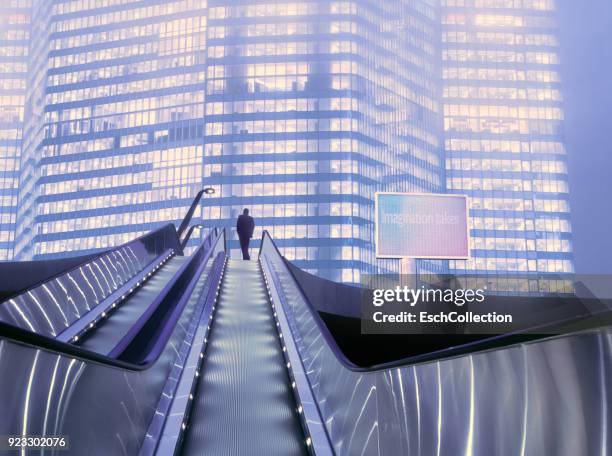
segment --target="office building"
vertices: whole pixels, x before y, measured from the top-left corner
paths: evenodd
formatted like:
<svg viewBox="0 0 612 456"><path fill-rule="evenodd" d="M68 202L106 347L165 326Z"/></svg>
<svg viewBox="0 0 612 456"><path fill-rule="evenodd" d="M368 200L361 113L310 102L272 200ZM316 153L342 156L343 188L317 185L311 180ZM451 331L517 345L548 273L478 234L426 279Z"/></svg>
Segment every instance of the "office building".
<svg viewBox="0 0 612 456"><path fill-rule="evenodd" d="M563 136L564 113L560 76L559 45L556 35L553 0L442 0L442 39L443 93L447 187L449 192L469 195L471 206L472 259L465 261L451 261L451 270L463 273L494 274L519 273L540 274L568 274L573 272L573 264L566 153Z"/></svg>
<svg viewBox="0 0 612 456"><path fill-rule="evenodd" d="M374 192L384 190L432 192L443 188L441 147L439 136L441 121L438 103L436 32L437 11L431 1L361 1L261 2L209 1L204 184L218 188L218 195L204 210L204 219L211 225L221 224L231 229L243 207L249 207L258 224L256 239L265 228L277 239L284 255L311 272L335 280L359 283L360 273L375 271L373 209ZM237 250L237 240L230 245Z"/></svg>
<svg viewBox="0 0 612 456"><path fill-rule="evenodd" d="M12 259L17 209L17 204L20 158L27 74L27 65L29 42L29 29L31 0L6 0L0 6L0 261Z"/></svg>
<svg viewBox="0 0 612 456"><path fill-rule="evenodd" d="M47 258L94 251L122 243L161 224L181 220L195 193L201 188L203 112L204 106L206 18L205 2L192 0L132 2L123 0L93 1L34 1L33 34L30 61L31 69L23 150L15 252L18 259Z"/></svg>
<svg viewBox="0 0 612 456"><path fill-rule="evenodd" d="M398 270L397 260L376 260L374 250L374 193L378 191L447 192L469 194L472 242L470 260L419 264L420 270L490 273L571 273L573 269L558 50L552 0L467 0L229 1L33 0L30 44L21 40L24 70L28 64L27 90L20 86L25 101L24 140L7 152L22 159L8 159L2 169L4 179L19 179L18 212L15 224L15 191L4 187L0 251L10 252L15 231L14 252L19 259L60 257L99 250L123 242L164 223L180 221L199 189L212 186L216 194L204 197L194 216L208 227L222 225L230 231L229 247L237 252L238 242L233 229L237 215L247 206L257 221L254 248L263 229L269 230L286 256L308 271L334 280L357 283L362 273Z"/></svg>

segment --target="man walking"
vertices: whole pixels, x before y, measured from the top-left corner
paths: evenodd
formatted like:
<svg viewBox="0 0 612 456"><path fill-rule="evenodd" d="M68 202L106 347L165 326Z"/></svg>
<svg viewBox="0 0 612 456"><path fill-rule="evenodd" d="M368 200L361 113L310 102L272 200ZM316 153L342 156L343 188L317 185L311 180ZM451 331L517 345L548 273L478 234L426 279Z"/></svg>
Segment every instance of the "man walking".
<svg viewBox="0 0 612 456"><path fill-rule="evenodd" d="M250 240L253 235L255 225L254 220L249 214L249 210L245 208L243 211L243 214L239 215L236 227L239 238L241 248L243 257L243 260L250 260L249 250L249 246Z"/></svg>

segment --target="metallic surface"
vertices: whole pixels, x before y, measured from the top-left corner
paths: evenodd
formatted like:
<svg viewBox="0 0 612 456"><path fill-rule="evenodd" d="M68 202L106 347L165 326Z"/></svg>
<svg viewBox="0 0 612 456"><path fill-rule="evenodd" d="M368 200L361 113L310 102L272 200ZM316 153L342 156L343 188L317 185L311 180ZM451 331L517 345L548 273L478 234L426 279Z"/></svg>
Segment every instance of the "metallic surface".
<svg viewBox="0 0 612 456"><path fill-rule="evenodd" d="M109 354L129 331L135 322L153 302L167 282L171 279L180 267L189 257L176 256L171 259L145 283L142 287L137 290L106 320L77 343L83 348L101 354Z"/></svg>
<svg viewBox="0 0 612 456"><path fill-rule="evenodd" d="M208 283L203 292L201 298L202 311L199 318L193 318L188 333L189 342L182 346L179 363L175 363L173 370L179 370L175 373L171 374L164 389L164 393L140 451L141 456L174 454L178 444L184 433L184 420L192 403L194 391L199 379L196 375L196 371L200 371L209 332L217 295L220 285L220 279L225 268L226 256L224 252L217 252L214 264L207 279Z"/></svg>
<svg viewBox="0 0 612 456"><path fill-rule="evenodd" d="M46 336L56 336L118 289L131 278L142 270L167 248L180 249L173 226L166 226L101 255L28 290L0 304L0 321Z"/></svg>
<svg viewBox="0 0 612 456"><path fill-rule="evenodd" d="M369 371L350 366L324 336L316 318L270 238L265 236L261 252L278 313L282 313L291 331L283 330L284 337L292 337L334 450L339 455L568 455L609 455L612 434L609 393L611 389L612 329L591 331L434 362ZM19 343L0 336L0 435L67 435L70 439L70 450L43 454L73 455L137 455L166 394L170 396L175 367L185 365L187 334L191 334L199 300L191 299L160 356L147 370L123 369ZM231 262L223 288L204 361L200 385L187 430L185 452L191 454L288 454L305 451L284 365L267 298L256 263Z"/></svg>
<svg viewBox="0 0 612 456"><path fill-rule="evenodd" d="M65 435L69 437L70 450L55 451L29 450L26 454L91 455L133 455L138 453L153 417L156 413L175 363L180 363L188 331L197 308L195 300L190 300L174 328L161 354L153 364L141 370L125 369L26 345L0 336L0 404L0 435Z"/></svg>
<svg viewBox="0 0 612 456"><path fill-rule="evenodd" d="M367 372L353 369L341 360L323 336L282 258L269 238L264 238L263 253L276 277L283 309L286 315L334 448L338 455L384 455L397 454L434 455L609 455L612 435L609 396L612 386L612 329L560 337L441 361Z"/></svg>
<svg viewBox="0 0 612 456"><path fill-rule="evenodd" d="M183 454L236 455L281 455L304 454L306 449L286 369L259 265L256 261L229 260L223 279L217 312L212 326L200 380L189 421L183 447Z"/></svg>

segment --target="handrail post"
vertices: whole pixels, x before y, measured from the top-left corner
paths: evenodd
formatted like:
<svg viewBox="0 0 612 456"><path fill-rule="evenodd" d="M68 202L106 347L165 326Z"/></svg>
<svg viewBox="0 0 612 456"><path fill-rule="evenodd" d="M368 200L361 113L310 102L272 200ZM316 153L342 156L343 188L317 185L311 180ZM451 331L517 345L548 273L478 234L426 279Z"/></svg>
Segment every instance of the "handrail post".
<svg viewBox="0 0 612 456"><path fill-rule="evenodd" d="M196 195L188 211L179 227L177 231L177 235L179 239L189 224L191 220L197 206L200 201L202 196L204 193L204 189L201 189Z"/></svg>

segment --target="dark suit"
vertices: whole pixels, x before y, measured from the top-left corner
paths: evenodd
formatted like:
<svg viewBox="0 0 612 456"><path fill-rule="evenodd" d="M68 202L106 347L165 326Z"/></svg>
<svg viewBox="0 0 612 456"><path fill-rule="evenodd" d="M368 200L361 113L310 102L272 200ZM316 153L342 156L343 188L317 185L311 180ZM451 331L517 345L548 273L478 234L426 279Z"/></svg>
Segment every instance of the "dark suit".
<svg viewBox="0 0 612 456"><path fill-rule="evenodd" d="M249 243L251 238L252 238L255 226L254 219L248 215L242 214L238 217L236 227L240 242L240 244L243 256L243 260L250 260L249 250Z"/></svg>

